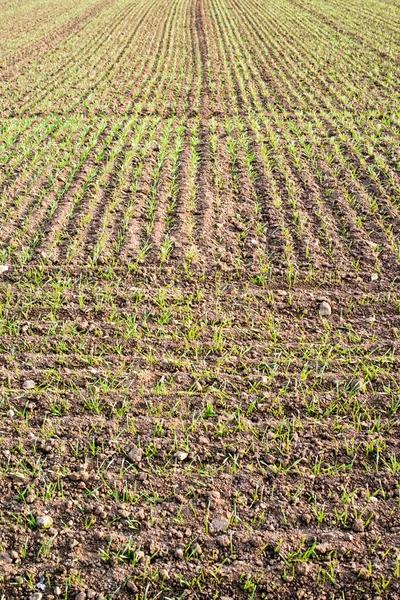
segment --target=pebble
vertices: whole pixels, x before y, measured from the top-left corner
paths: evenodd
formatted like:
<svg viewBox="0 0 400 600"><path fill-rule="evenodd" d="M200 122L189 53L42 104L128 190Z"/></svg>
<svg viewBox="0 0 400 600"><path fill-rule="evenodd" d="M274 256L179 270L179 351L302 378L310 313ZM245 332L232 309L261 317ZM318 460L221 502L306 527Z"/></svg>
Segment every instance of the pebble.
<svg viewBox="0 0 400 600"><path fill-rule="evenodd" d="M8 410L6 414L7 414L8 418L13 419L15 415L15 412L11 409L9 410Z"/></svg>
<svg viewBox="0 0 400 600"><path fill-rule="evenodd" d="M62 593L62 591L60 587L58 586L57 585L54 589L54 593L56 596L60 596Z"/></svg>
<svg viewBox="0 0 400 600"><path fill-rule="evenodd" d="M184 552L182 548L181 547L177 547L179 548L176 548L174 553L177 559L183 559L184 555Z"/></svg>
<svg viewBox="0 0 400 600"><path fill-rule="evenodd" d="M378 275L377 273L371 273L371 281L377 281L379 276Z"/></svg>
<svg viewBox="0 0 400 600"><path fill-rule="evenodd" d="M0 274L4 274L3 273L8 271L9 269L10 268L6 265L0 265Z"/></svg>
<svg viewBox="0 0 400 600"><path fill-rule="evenodd" d="M167 569L162 569L161 568L160 573L161 578L168 580L170 577L169 573Z"/></svg>
<svg viewBox="0 0 400 600"><path fill-rule="evenodd" d="M130 450L128 456L133 463L140 463L141 461L143 456L143 452L142 448L135 447Z"/></svg>
<svg viewBox="0 0 400 600"><path fill-rule="evenodd" d="M183 461L188 457L188 453L182 451L178 451L174 453L174 457L177 458L178 461Z"/></svg>
<svg viewBox="0 0 400 600"><path fill-rule="evenodd" d="M27 380L23 382L23 386L22 386L24 390L30 390L35 388L36 387L36 383L32 380Z"/></svg>
<svg viewBox="0 0 400 600"><path fill-rule="evenodd" d="M201 546L198 544L196 544L193 548L193 552L194 552L200 555L201 554L203 553Z"/></svg>
<svg viewBox="0 0 400 600"><path fill-rule="evenodd" d="M31 595L30 595L28 600L42 600L43 596L43 594L39 592L38 592Z"/></svg>
<svg viewBox="0 0 400 600"><path fill-rule="evenodd" d="M360 519L356 519L353 524L353 528L352 526L353 531L357 533L361 533L364 532L364 524L362 520Z"/></svg>
<svg viewBox="0 0 400 600"><path fill-rule="evenodd" d="M145 556L145 555L143 551L138 551L136 554L136 558L139 562L140 561L144 560Z"/></svg>
<svg viewBox="0 0 400 600"><path fill-rule="evenodd" d="M43 515L45 516L40 516L36 518L36 523L38 528L41 529L50 528L53 523L53 521L51 517L47 515Z"/></svg>
<svg viewBox="0 0 400 600"><path fill-rule="evenodd" d="M331 307L329 303L325 301L322 301L319 308L319 312L320 316L330 316L332 312L332 311Z"/></svg>
<svg viewBox="0 0 400 600"><path fill-rule="evenodd" d="M134 582L130 580L131 581L128 581L126 585L126 589L131 592L136 592L138 588L137 587Z"/></svg>

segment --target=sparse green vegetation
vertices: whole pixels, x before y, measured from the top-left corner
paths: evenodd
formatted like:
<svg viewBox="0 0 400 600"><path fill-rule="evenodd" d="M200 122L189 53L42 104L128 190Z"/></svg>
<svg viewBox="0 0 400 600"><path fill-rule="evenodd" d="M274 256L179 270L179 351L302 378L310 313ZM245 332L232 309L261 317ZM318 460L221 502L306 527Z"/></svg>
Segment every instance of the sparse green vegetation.
<svg viewBox="0 0 400 600"><path fill-rule="evenodd" d="M257 0L102 0L10 2L0 7L0 598L83 600L207 598L355 600L394 599L400 597L400 464L399 291L400 127L399 4L376 1Z"/></svg>

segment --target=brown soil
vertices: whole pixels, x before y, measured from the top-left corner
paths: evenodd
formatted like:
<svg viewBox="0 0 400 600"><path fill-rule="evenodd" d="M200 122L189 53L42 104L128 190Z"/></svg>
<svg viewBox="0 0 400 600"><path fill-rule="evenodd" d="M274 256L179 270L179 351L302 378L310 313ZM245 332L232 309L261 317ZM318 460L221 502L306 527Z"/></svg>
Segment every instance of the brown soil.
<svg viewBox="0 0 400 600"><path fill-rule="evenodd" d="M0 264L10 267L0 275L0 599L145 599L394 600L400 597L399 265L398 66L389 45L400 19L396 6L389 18L379 5L353 0L346 23L340 23L343 5L304 0L259 3L255 0L102 0L30 5L0 3L2 66L0 73ZM323 300L331 305L331 315L319 315ZM375 21L382 25L382 42L375 36ZM356 14L366 19L360 33Z"/></svg>

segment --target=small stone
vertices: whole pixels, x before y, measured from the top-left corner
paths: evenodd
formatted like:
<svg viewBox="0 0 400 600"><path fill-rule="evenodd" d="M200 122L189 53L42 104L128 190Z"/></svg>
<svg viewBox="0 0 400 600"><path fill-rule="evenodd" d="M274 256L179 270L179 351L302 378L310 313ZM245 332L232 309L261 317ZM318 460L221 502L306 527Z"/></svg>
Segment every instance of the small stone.
<svg viewBox="0 0 400 600"><path fill-rule="evenodd" d="M128 456L132 462L137 464L141 462L143 456L143 452L142 448L135 447L130 450Z"/></svg>
<svg viewBox="0 0 400 600"><path fill-rule="evenodd" d="M6 412L8 413L6 413L8 418L13 419L15 415L15 412L11 409Z"/></svg>
<svg viewBox="0 0 400 600"><path fill-rule="evenodd" d="M57 585L54 589L54 593L56 596L60 596L62 593L62 591L60 587L58 586Z"/></svg>
<svg viewBox="0 0 400 600"><path fill-rule="evenodd" d="M176 558L181 559L185 558L184 557L184 552L182 548L181 547L177 547L179 548L176 548L174 553Z"/></svg>
<svg viewBox="0 0 400 600"><path fill-rule="evenodd" d="M361 533L364 532L364 524L362 520L360 519L356 519L353 524L353 528L352 526L353 531L357 533Z"/></svg>
<svg viewBox="0 0 400 600"><path fill-rule="evenodd" d="M193 548L193 552L199 554L200 556L203 552L201 546L198 544L196 544Z"/></svg>
<svg viewBox="0 0 400 600"><path fill-rule="evenodd" d="M9 266L7 265L0 265L0 274L2 274L8 271L9 270Z"/></svg>
<svg viewBox="0 0 400 600"><path fill-rule="evenodd" d="M174 457L177 458L178 461L183 461L188 457L188 453L182 451L178 451L174 453Z"/></svg>
<svg viewBox="0 0 400 600"><path fill-rule="evenodd" d="M126 589L131 592L137 592L137 587L133 581L129 580L126 585Z"/></svg>
<svg viewBox="0 0 400 600"><path fill-rule="evenodd" d="M225 531L227 528L229 524L229 520L227 518L223 517L215 517L211 522L212 529L217 532L220 531Z"/></svg>
<svg viewBox="0 0 400 600"><path fill-rule="evenodd" d="M53 522L52 518L50 516L44 515L45 516L40 516L36 518L36 524L39 529L46 529L52 526Z"/></svg>
<svg viewBox="0 0 400 600"><path fill-rule="evenodd" d="M160 573L161 578L162 578L167 580L171 578L170 577L169 573L167 569L162 569L161 568Z"/></svg>
<svg viewBox="0 0 400 600"><path fill-rule="evenodd" d="M36 387L36 383L32 380L25 380L23 383L23 389L27 391L34 389Z"/></svg>
<svg viewBox="0 0 400 600"><path fill-rule="evenodd" d="M332 311L331 307L329 303L325 301L322 301L319 308L319 312L320 316L325 316L323 317L330 316L332 312Z"/></svg>
<svg viewBox="0 0 400 600"><path fill-rule="evenodd" d="M39 592L37 592L29 596L29 600L42 600L43 596L43 594Z"/></svg>
<svg viewBox="0 0 400 600"><path fill-rule="evenodd" d="M378 274L379 273L371 273L371 281L377 281L379 277Z"/></svg>
<svg viewBox="0 0 400 600"><path fill-rule="evenodd" d="M76 600L86 600L86 594L85 592L81 592L76 596Z"/></svg>
<svg viewBox="0 0 400 600"><path fill-rule="evenodd" d="M140 561L144 560L145 556L145 553L141 550L136 553L136 558L139 562Z"/></svg>

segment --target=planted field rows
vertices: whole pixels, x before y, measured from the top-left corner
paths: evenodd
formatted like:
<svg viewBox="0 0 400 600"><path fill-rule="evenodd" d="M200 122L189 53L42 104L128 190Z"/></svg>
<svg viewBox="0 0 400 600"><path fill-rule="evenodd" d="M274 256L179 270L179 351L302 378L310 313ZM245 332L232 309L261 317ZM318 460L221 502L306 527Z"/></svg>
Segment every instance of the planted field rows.
<svg viewBox="0 0 400 600"><path fill-rule="evenodd" d="M239 269L269 279L336 282L377 272L390 277L399 267L399 65L396 54L399 41L395 6L389 15L378 2L369 12L361 2L346 9L346 26L339 24L344 6L281 0L276 3L183 1L171 2L84 2L61 9L59 3L42 4L30 29L15 7L6 11L2 38L1 101L1 222L3 262L77 266L106 264L111 266L168 265L184 269L195 263L204 270ZM378 24L383 35L375 35Z"/></svg>
<svg viewBox="0 0 400 600"><path fill-rule="evenodd" d="M400 597L400 293L399 289L400 245L400 3L375 0L83 0L0 1L0 600L218 599L223 600L395 600Z"/></svg>

